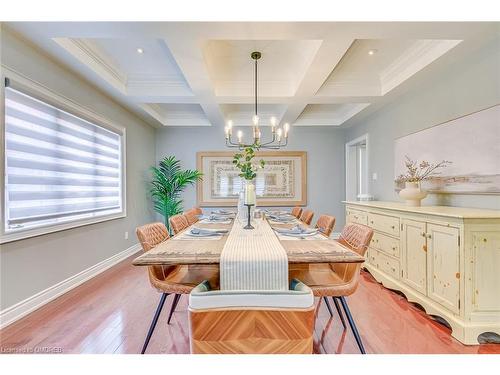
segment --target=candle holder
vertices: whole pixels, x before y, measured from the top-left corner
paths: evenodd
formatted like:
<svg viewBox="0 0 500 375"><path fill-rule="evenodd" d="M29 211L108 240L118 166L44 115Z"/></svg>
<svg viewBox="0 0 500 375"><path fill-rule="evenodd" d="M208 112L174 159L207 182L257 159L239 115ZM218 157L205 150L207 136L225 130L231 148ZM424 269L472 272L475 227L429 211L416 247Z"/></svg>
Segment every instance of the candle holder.
<svg viewBox="0 0 500 375"><path fill-rule="evenodd" d="M250 222L251 221L251 217L250 213L251 211L251 207L255 205L251 204L246 204L244 205L248 207L247 224L243 229L254 229Z"/></svg>

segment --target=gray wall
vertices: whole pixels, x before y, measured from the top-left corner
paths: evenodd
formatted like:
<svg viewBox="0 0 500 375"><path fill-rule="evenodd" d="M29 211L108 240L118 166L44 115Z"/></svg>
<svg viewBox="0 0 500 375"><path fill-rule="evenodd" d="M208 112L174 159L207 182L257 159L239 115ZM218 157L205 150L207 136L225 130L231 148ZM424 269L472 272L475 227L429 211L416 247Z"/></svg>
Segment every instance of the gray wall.
<svg viewBox="0 0 500 375"><path fill-rule="evenodd" d="M1 279L1 293L0 310L25 299L118 253L137 243L135 235L135 227L151 220L153 216L147 197L145 181L147 168L154 163L154 129L72 73L58 65L53 61L3 28L1 42L1 63L39 82L116 123L126 127L127 175L127 217L87 226L9 243L1 245L0 255ZM129 240L124 239L125 230L129 232Z"/></svg>
<svg viewBox="0 0 500 375"><path fill-rule="evenodd" d="M346 142L368 132L370 141L369 160L371 193L379 200L400 201L393 188L394 170L394 139L448 120L500 103L500 47L498 39L474 51L465 58L423 73L424 83L399 97L368 117L351 124L347 130ZM500 209L500 197L481 195L458 195L441 194L430 196L424 200L424 204L435 204L468 207L493 208ZM377 181L371 180L371 175L375 171L378 175Z"/></svg>
<svg viewBox="0 0 500 375"><path fill-rule="evenodd" d="M319 126L315 127L293 127L290 132L290 141L286 151L307 151L308 165L307 175L308 193L307 207L315 211L317 217L322 213L332 214L337 217L336 232L344 225L344 210L341 202L345 195L343 172L344 168L344 135L342 130ZM222 126L206 127L208 128L180 127L171 127L158 130L156 136L157 141L156 148L156 157L158 161L166 156L174 155L181 160L183 168L196 169L196 151L228 151L224 144L224 131ZM183 196L185 209L196 205L196 190L193 186L186 190ZM242 129L248 136L251 128Z"/></svg>

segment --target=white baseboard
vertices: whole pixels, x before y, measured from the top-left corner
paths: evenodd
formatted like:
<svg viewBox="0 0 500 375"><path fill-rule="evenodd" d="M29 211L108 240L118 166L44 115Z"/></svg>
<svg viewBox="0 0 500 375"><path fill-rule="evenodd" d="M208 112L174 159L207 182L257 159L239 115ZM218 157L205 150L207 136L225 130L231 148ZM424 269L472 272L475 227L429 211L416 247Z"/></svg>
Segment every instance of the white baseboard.
<svg viewBox="0 0 500 375"><path fill-rule="evenodd" d="M0 312L0 330L53 300L58 297L71 290L115 265L130 256L141 250L140 244L135 244L127 249L104 260L95 265L84 270L77 274L66 279L40 292L1 311Z"/></svg>

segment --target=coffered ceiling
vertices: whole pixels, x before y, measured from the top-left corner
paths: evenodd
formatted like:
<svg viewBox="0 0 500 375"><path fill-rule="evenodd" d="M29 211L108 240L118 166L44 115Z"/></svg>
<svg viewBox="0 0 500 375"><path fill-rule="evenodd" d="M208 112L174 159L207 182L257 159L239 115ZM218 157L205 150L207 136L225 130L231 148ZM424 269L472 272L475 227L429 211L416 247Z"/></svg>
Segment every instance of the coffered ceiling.
<svg viewBox="0 0 500 375"><path fill-rule="evenodd" d="M232 120L235 126L249 126L253 112L254 68L250 55L251 51L261 51L262 57L259 61L259 113L262 125L266 125L273 115L280 123L288 122L294 126L340 126L377 103L381 103L389 93L459 46L466 44L472 45L496 32L496 25L487 23L184 23L167 22L163 23L11 23L7 25L92 82L155 126L214 126Z"/></svg>

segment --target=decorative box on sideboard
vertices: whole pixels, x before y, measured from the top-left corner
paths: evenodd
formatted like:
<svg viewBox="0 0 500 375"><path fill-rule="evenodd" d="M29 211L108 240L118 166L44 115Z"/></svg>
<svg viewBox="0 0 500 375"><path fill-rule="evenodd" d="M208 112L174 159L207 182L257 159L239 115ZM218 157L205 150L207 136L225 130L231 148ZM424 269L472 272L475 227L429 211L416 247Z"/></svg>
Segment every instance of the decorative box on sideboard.
<svg viewBox="0 0 500 375"><path fill-rule="evenodd" d="M431 315L439 316L448 322L452 329L452 336L466 344L478 344L478 336L483 333L492 332L500 335L500 211L442 206L410 207L400 203L371 201L373 202L346 202L346 222L355 222L370 226L375 231L366 256L365 268L385 287L403 292L409 301L418 303Z"/></svg>

